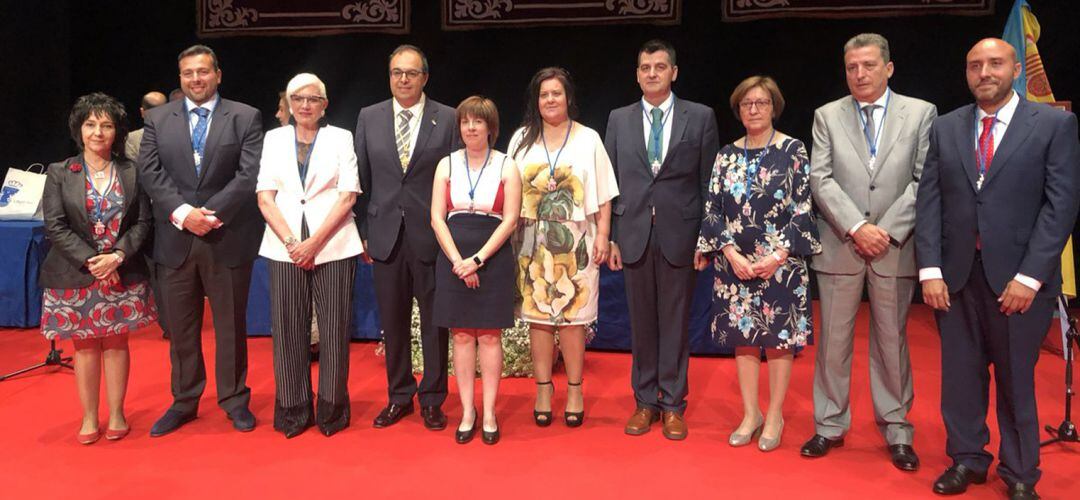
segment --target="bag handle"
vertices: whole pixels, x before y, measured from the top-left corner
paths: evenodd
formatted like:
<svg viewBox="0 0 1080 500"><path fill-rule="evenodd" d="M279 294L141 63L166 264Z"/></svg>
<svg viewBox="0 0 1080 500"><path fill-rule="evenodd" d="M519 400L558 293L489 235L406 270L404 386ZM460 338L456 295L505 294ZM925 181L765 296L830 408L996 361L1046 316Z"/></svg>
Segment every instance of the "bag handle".
<svg viewBox="0 0 1080 500"><path fill-rule="evenodd" d="M35 166L38 167L38 174L44 174L45 172L45 166L43 163L37 162L29 165L26 169L26 171L30 172L34 171L32 170Z"/></svg>

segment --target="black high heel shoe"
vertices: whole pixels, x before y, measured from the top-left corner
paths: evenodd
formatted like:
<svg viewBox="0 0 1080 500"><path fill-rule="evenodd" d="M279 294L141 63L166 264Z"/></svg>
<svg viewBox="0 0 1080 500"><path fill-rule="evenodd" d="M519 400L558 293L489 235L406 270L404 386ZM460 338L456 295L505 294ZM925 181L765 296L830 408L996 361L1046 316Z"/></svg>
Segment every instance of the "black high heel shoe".
<svg viewBox="0 0 1080 500"><path fill-rule="evenodd" d="M500 431L497 424L497 418L496 420L496 430L490 432L482 429L482 443L489 445L494 445L499 441L500 437Z"/></svg>
<svg viewBox="0 0 1080 500"><path fill-rule="evenodd" d="M566 411L564 413L564 420L567 427L575 428L583 425L585 411L574 412ZM582 381L577 383L567 382L567 385L571 387L578 387L582 385Z"/></svg>
<svg viewBox="0 0 1080 500"><path fill-rule="evenodd" d="M458 444L465 444L471 441L475 435L477 427L476 422L478 415L474 406L474 420L473 424L471 428L465 431L460 430L460 429L455 432L455 439ZM486 437L486 431L485 434Z"/></svg>
<svg viewBox="0 0 1080 500"><path fill-rule="evenodd" d="M544 427L550 426L552 422L552 416L553 414L551 410L545 411L539 411L534 409L533 414L535 423L537 426ZM550 380L546 382L536 382L536 386L551 386L551 391L553 396L554 390L553 384Z"/></svg>

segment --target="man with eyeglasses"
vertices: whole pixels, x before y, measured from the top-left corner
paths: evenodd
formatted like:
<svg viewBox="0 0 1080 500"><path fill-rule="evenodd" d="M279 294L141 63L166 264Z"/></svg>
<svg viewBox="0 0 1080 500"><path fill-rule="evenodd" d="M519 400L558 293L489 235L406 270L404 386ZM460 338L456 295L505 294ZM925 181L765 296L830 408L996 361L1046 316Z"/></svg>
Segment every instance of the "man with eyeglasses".
<svg viewBox="0 0 1080 500"><path fill-rule="evenodd" d="M854 36L844 46L843 54L849 95L818 108L815 113L810 183L819 214L818 225L823 251L812 259L811 268L816 271L821 309L820 336L817 340L814 382L815 435L800 449L803 457L820 458L842 443L850 425L850 383L855 321L865 286L870 299L869 352L870 383L876 424L884 437L894 466L903 471L917 471L920 462L913 448L913 427L907 416L913 403L913 384L906 335L907 316L917 282L913 238L916 192L928 145L929 129L937 110L931 103L894 93L887 84L894 70L886 38L871 33Z"/></svg>
<svg viewBox="0 0 1080 500"><path fill-rule="evenodd" d="M689 434L683 415L686 406L690 308L697 271L706 268L708 260L695 250L703 212L703 197L720 144L715 116L710 107L675 97L671 87L678 75L675 50L667 41L651 40L643 44L637 55L636 78L642 92L642 100L610 112L604 143L617 175L620 194L613 207L612 243L609 269L623 271L631 321L632 375L635 408L623 431L629 435L644 435L654 422L660 421L665 438L681 441Z"/></svg>
<svg viewBox="0 0 1080 500"><path fill-rule="evenodd" d="M418 393L424 425L431 430L444 430L447 419L440 407L447 396L448 331L432 324L435 279L434 264L439 249L430 222L430 204L435 167L440 159L450 153L457 129L455 110L425 97L424 89L429 77L427 59L419 47L402 44L391 53L388 68L391 99L363 108L359 114L354 135L362 194L355 206L357 223L367 251L364 258L373 264L374 284L385 345L389 402L373 421L376 428L388 427L413 411L413 396ZM424 374L418 386L412 373L411 354L411 311L414 297L419 305Z"/></svg>
<svg viewBox="0 0 1080 500"><path fill-rule="evenodd" d="M195 45L179 53L178 62L183 99L158 106L147 113L138 162L140 181L152 200L155 223L153 259L157 264L170 340L172 405L153 426L149 435L156 437L171 433L195 418L206 381L202 350L204 295L210 303L215 333L215 373L218 403L239 432L253 431L257 420L249 410L250 390L246 385L247 365L246 307L253 262L263 235L262 217L256 205L255 188L263 142L262 120L259 111L245 104L221 98L218 92L222 74L215 54L208 46Z"/></svg>

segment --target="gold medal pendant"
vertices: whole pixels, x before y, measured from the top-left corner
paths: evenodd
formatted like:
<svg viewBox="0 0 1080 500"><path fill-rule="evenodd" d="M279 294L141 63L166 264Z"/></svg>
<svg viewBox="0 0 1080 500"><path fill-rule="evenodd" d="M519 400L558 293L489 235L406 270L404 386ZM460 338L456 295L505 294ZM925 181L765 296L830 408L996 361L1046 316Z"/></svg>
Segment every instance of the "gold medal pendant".
<svg viewBox="0 0 1080 500"><path fill-rule="evenodd" d="M554 178L550 177L548 183L548 191L551 192L555 191L557 188L557 184Z"/></svg>
<svg viewBox="0 0 1080 500"><path fill-rule="evenodd" d="M97 236L103 236L105 233L105 226L101 221L97 221L94 225L94 234Z"/></svg>

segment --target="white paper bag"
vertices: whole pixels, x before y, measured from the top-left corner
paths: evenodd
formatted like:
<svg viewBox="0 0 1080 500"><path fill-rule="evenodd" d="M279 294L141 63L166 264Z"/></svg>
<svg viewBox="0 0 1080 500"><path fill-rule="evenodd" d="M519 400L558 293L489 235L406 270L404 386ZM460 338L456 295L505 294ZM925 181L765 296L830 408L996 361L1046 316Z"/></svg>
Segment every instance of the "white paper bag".
<svg viewBox="0 0 1080 500"><path fill-rule="evenodd" d="M42 199L46 178L43 165L39 163L34 163L26 171L15 168L9 168L3 183L0 187L0 220L43 220L42 211ZM38 167L39 172L32 172L33 167Z"/></svg>

